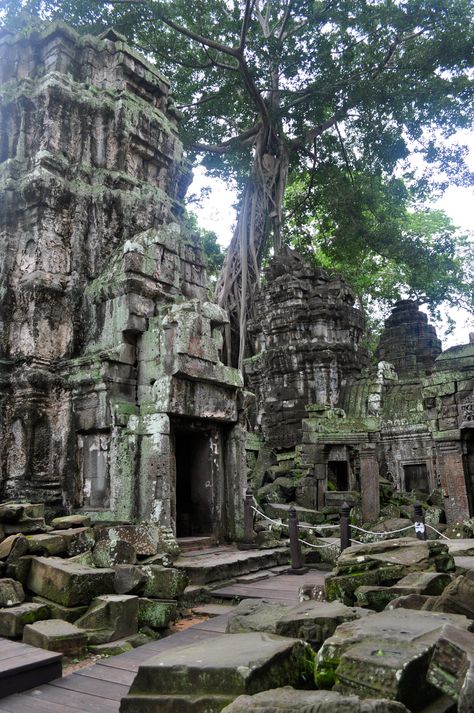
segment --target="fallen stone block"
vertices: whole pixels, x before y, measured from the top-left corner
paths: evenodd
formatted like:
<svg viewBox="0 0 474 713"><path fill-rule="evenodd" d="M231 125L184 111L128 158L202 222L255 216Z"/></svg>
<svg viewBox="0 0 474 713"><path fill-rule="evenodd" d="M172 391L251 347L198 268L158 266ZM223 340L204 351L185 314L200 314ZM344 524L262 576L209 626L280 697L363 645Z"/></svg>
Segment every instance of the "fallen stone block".
<svg viewBox="0 0 474 713"><path fill-rule="evenodd" d="M474 620L474 570L470 570L452 581L444 590L433 605L433 611L449 612L462 614Z"/></svg>
<svg viewBox="0 0 474 713"><path fill-rule="evenodd" d="M18 560L16 560L7 564L6 569L6 576L10 578L14 579L19 582L24 586L26 586L28 576L31 563L31 556L28 555L20 557Z"/></svg>
<svg viewBox="0 0 474 713"><path fill-rule="evenodd" d="M51 526L56 530L60 530L74 528L90 527L91 523L91 520L89 516L76 514L77 515L72 515L59 517L55 518L51 521Z"/></svg>
<svg viewBox="0 0 474 713"><path fill-rule="evenodd" d="M112 567L116 565L129 564L134 564L136 561L136 551L132 544L124 540L111 540L101 539L95 545L92 554L94 565L98 567Z"/></svg>
<svg viewBox="0 0 474 713"><path fill-rule="evenodd" d="M126 541L133 546L137 555L153 555L157 553L158 545L160 537L160 531L158 526L150 523L145 523L138 525L120 525L112 527L104 527L98 526L97 531L97 539L120 540Z"/></svg>
<svg viewBox="0 0 474 713"><path fill-rule="evenodd" d="M47 532L47 527L44 518L29 518L18 522L6 523L3 524L4 531L6 535L17 534L17 533L28 534Z"/></svg>
<svg viewBox="0 0 474 713"><path fill-rule="evenodd" d="M141 594L143 592L147 578L147 576L140 566L124 564L122 565L116 565L114 568L115 572L114 581L114 589L117 594Z"/></svg>
<svg viewBox="0 0 474 713"><path fill-rule="evenodd" d="M71 557L86 553L94 547L95 543L94 531L90 527L77 528L64 529L57 531L51 531L49 534L59 535L64 538L66 545L66 549L68 557Z"/></svg>
<svg viewBox="0 0 474 713"><path fill-rule="evenodd" d="M113 569L98 569L56 558L32 557L27 583L28 588L34 593L56 602L65 606L75 606L89 603L95 596L113 592L114 573Z"/></svg>
<svg viewBox="0 0 474 713"><path fill-rule="evenodd" d="M0 544L0 560L6 560L9 564L17 560L22 556L28 553L29 549L27 538L22 534L17 534L6 537Z"/></svg>
<svg viewBox="0 0 474 713"><path fill-rule="evenodd" d="M224 636L168 650L148 660L141 665L128 694L121 701L121 713L135 713L140 710L155 713L165 710L171 713L183 713L193 711L216 713L240 694L251 694L285 684L297 686L311 679L313 656L311 648L303 642L263 633L224 635Z"/></svg>
<svg viewBox="0 0 474 713"><path fill-rule="evenodd" d="M138 625L138 598L134 596L112 594L96 597L85 614L76 621L76 625L87 632L88 644L101 644L126 637L137 633Z"/></svg>
<svg viewBox="0 0 474 713"><path fill-rule="evenodd" d="M47 650L62 653L68 656L75 656L80 655L84 652L87 642L87 638L86 633L73 624L57 619L50 619L45 621L41 621L31 624L25 626L23 632L23 642L30 645Z"/></svg>
<svg viewBox="0 0 474 713"><path fill-rule="evenodd" d="M454 572L455 565L446 545L438 541L423 541L412 538L399 538L393 540L356 545L344 550L337 562L335 573L327 578L325 584L326 597L329 601L339 599L348 606L354 605L355 591L359 586L392 586L408 574L421 571L440 572Z"/></svg>
<svg viewBox="0 0 474 713"><path fill-rule="evenodd" d="M379 612L386 608L387 605L393 600L400 597L400 592L398 592L396 587L368 586L361 586L354 591L357 607L364 607Z"/></svg>
<svg viewBox="0 0 474 713"><path fill-rule="evenodd" d="M324 642L318 654L316 669L316 684L322 688L330 688L334 685L339 674L338 668L343 656L350 648L363 642L369 642L372 648L369 650L377 652L384 645L404 645L408 651L412 643L415 647L418 643L433 648L445 624L452 624L464 630L470 630L472 622L464 616L424 611L416 611L405 609L395 609L372 614L367 617L342 624L336 629L335 633Z"/></svg>
<svg viewBox="0 0 474 713"><path fill-rule="evenodd" d="M53 556L59 554L66 553L67 549L66 539L59 534L47 533L38 533L40 534L28 535L26 538L28 542L29 550L30 554L49 555Z"/></svg>
<svg viewBox="0 0 474 713"><path fill-rule="evenodd" d="M367 616L369 612L354 607L350 608L338 602L325 602L309 601L294 605L286 605L269 603L261 600L248 600L241 602L229 616L226 632L231 633L243 633L253 631L262 631L288 637L302 639L310 643L314 650L318 650L325 639L332 635L338 626L343 623L358 618Z"/></svg>
<svg viewBox="0 0 474 713"><path fill-rule="evenodd" d="M408 709L403 704L385 699L360 700L356 695L343 695L335 691L311 691L297 690L288 686L258 693L252 696L240 696L232 703L223 709L221 713L345 713L408 713Z"/></svg>
<svg viewBox="0 0 474 713"><path fill-rule="evenodd" d="M8 608L4 608L0 609L0 636L10 638L16 638L21 636L25 625L50 618L50 609L44 604L24 602L24 603Z"/></svg>
<svg viewBox="0 0 474 713"><path fill-rule="evenodd" d="M0 607L11 607L22 603L25 598L23 587L21 583L9 578L0 579Z"/></svg>
<svg viewBox="0 0 474 713"><path fill-rule="evenodd" d="M3 523L15 523L27 518L38 519L44 518L44 504L40 503L35 504L27 503L17 503L12 502L0 504L0 521Z"/></svg>
<svg viewBox="0 0 474 713"><path fill-rule="evenodd" d="M427 676L429 682L458 703L458 713L474 713L474 635L447 624L443 629L435 647L429 666Z"/></svg>
<svg viewBox="0 0 474 713"><path fill-rule="evenodd" d="M183 593L189 581L187 575L183 570L157 565L147 565L142 567L143 572L147 577L143 592L144 596L153 598L164 599L178 599Z"/></svg>
<svg viewBox="0 0 474 713"><path fill-rule="evenodd" d="M177 603L175 600L169 601L162 601L155 599L144 598L140 597L139 602L138 621L139 627L149 627L155 630L159 630L167 628L171 622L177 618Z"/></svg>
<svg viewBox="0 0 474 713"><path fill-rule="evenodd" d="M104 656L113 656L132 651L134 647L131 642L126 639L122 639L100 644L93 645L91 644L87 647L92 653Z"/></svg>
<svg viewBox="0 0 474 713"><path fill-rule="evenodd" d="M32 601L38 604L48 607L50 614L48 618L61 619L68 622L73 623L87 611L89 605L85 605L73 607L67 607L40 596L33 596Z"/></svg>

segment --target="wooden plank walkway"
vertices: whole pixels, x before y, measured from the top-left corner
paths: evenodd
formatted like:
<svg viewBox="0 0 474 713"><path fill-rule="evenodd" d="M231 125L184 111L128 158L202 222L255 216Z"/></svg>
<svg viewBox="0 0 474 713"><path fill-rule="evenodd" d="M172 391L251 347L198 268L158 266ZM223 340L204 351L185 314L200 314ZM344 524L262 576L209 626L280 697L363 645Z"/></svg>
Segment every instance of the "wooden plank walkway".
<svg viewBox="0 0 474 713"><path fill-rule="evenodd" d="M62 655L33 647L23 643L0 638L0 699L14 692L28 689L41 684L46 683L61 676L62 672Z"/></svg>
<svg viewBox="0 0 474 713"><path fill-rule="evenodd" d="M237 583L214 589L211 594L216 598L227 599L261 598L274 602L294 604L298 602L298 597L299 591L302 586L315 587L323 587L325 579L328 573L316 570L311 570L303 575L299 575L283 574L261 580L250 582L243 582L242 580Z"/></svg>
<svg viewBox="0 0 474 713"><path fill-rule="evenodd" d="M224 635L229 612L213 618L165 638L120 655L103 660L91 666L27 691L0 699L0 713L118 713L121 698L126 695L137 671L141 663L159 653L175 647L209 639ZM256 597L277 602L297 603L299 587L303 584L318 585L324 582L325 573L310 570L307 575L295 576L285 574L272 576L268 580L231 585L222 589L236 587L241 594L232 594L236 598Z"/></svg>

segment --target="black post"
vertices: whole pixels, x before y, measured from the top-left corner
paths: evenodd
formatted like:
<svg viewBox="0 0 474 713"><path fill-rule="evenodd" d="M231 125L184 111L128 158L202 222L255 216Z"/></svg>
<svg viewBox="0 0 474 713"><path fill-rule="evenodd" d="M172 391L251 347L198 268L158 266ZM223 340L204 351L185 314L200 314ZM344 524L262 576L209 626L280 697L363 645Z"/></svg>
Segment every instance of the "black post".
<svg viewBox="0 0 474 713"><path fill-rule="evenodd" d="M254 498L252 489L248 486L244 498L244 532L243 541L238 545L238 549L252 549L256 547L255 543L254 520L253 504Z"/></svg>
<svg viewBox="0 0 474 713"><path fill-rule="evenodd" d="M415 534L418 539L423 540L427 540L426 526L425 528L424 516L422 507L421 502L417 500L414 504L414 518Z"/></svg>
<svg viewBox="0 0 474 713"><path fill-rule="evenodd" d="M304 567L299 538L299 534L298 521L296 509L292 506L289 510L289 535L290 543L291 567L288 571L289 574L301 575L308 572L308 568Z"/></svg>
<svg viewBox="0 0 474 713"><path fill-rule="evenodd" d="M351 506L345 501L340 508L340 532L341 548L341 552L347 548L351 546L351 537L350 516Z"/></svg>

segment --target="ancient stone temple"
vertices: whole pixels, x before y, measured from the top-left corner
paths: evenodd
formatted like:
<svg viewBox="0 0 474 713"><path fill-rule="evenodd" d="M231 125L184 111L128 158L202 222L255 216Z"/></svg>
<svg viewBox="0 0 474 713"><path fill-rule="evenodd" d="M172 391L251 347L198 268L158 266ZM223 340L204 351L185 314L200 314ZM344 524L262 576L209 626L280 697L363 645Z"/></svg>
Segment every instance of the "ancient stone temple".
<svg viewBox="0 0 474 713"><path fill-rule="evenodd" d="M341 391L366 363L367 355L362 343L365 322L361 310L354 306L356 296L343 279L322 269L310 266L295 252L286 248L272 260L266 271L264 288L257 293L254 321L249 324L249 330L254 342L255 356L244 363L249 386L256 393L257 409L257 422L268 445L279 450L293 448L301 442L302 422L306 415L306 405L316 403L337 406Z"/></svg>
<svg viewBox="0 0 474 713"><path fill-rule="evenodd" d="M178 134L176 113L166 79L111 30L98 37L80 36L66 27L55 25L45 33L17 39L5 33L0 40L1 124L0 167L0 498L20 498L46 502L51 510L89 510L95 519L120 520L150 519L172 528L178 536L205 534L230 537L238 534L244 481L240 374L220 362L221 330L228 317L207 299L206 269L198 239L186 233L181 224L182 200L190 178Z"/></svg>

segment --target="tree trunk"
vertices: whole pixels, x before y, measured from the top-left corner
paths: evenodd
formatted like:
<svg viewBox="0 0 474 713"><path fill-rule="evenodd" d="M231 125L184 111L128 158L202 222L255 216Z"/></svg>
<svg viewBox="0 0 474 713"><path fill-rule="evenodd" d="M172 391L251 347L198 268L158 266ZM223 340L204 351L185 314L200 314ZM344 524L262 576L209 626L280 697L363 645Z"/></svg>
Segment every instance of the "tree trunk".
<svg viewBox="0 0 474 713"><path fill-rule="evenodd" d="M253 169L244 191L236 227L216 287L216 293L219 305L228 311L230 323L225 335L225 351L224 358L227 364L242 369L246 348L246 330L247 320L251 313L256 289L259 285L261 264L271 232L273 235L273 246L276 253L281 249L281 229L282 205L288 170L288 154L281 140L274 141L270 152L268 148L268 132L262 131L257 137Z"/></svg>

